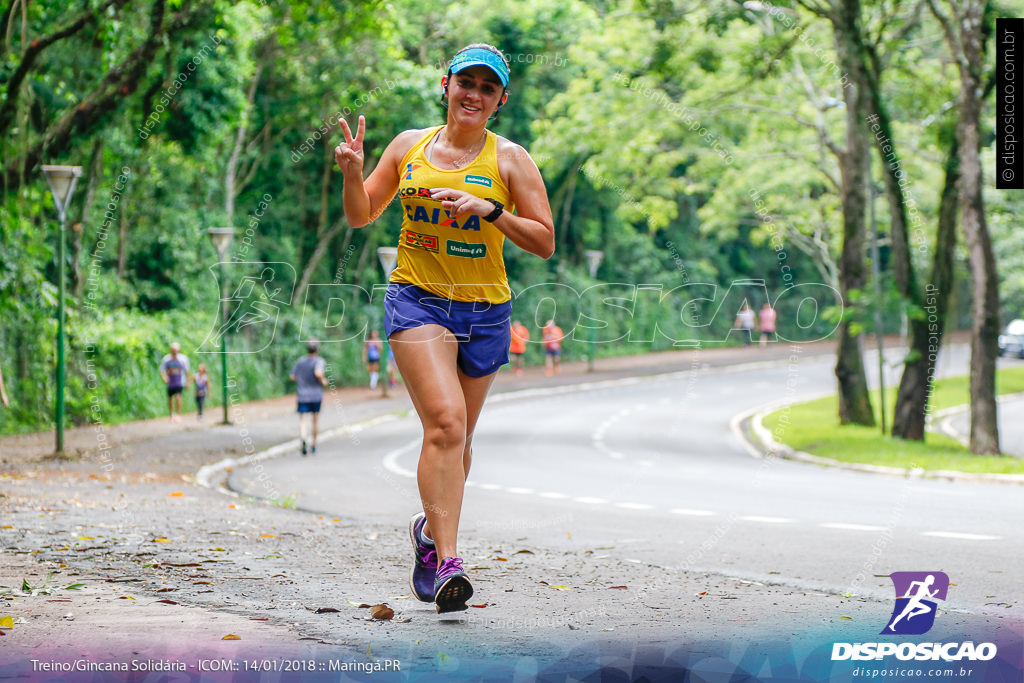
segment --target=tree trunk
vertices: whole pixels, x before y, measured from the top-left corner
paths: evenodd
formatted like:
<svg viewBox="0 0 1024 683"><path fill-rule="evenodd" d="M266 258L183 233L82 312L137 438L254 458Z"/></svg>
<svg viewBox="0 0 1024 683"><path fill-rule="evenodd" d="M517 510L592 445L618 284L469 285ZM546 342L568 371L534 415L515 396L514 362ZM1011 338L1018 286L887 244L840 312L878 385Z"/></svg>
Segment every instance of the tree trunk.
<svg viewBox="0 0 1024 683"><path fill-rule="evenodd" d="M931 276L924 290L923 310L926 316L923 320L912 321L910 332L910 351L899 386L892 433L894 437L924 441L928 400L931 392L933 375L945 327L945 322L954 281L954 254L956 239L960 154L955 132L950 130L950 144L945 164L945 179L940 201L937 231Z"/></svg>
<svg viewBox="0 0 1024 683"><path fill-rule="evenodd" d="M93 142L89 164L89 180L81 214L81 220L74 232L72 246L72 268L73 296L80 304L83 294L84 282L81 266L81 254L83 242L83 234L89 225L90 210L94 200L96 189L102 179L102 154L104 142L102 137L96 137Z"/></svg>
<svg viewBox="0 0 1024 683"><path fill-rule="evenodd" d="M867 105L866 75L860 41L860 0L839 0L831 17L839 62L850 81L844 91L847 114L846 127L847 145L840 157L842 183L843 239L840 260L840 290L843 302L848 309L840 326L835 374L838 381L840 423L873 426L875 421L871 406L861 348L861 335L853 333L851 324L861 305L854 303L854 293L862 291L866 283L865 254L864 250L866 193L870 153L865 120Z"/></svg>
<svg viewBox="0 0 1024 683"><path fill-rule="evenodd" d="M985 2L977 0L968 0L964 5L961 29L962 59L958 60L961 78L961 88L959 108L960 118L957 134L960 147L962 176L961 195L964 229L971 268L973 306L974 312L971 330L971 366L970 375L971 413L970 450L976 454L996 454L1000 452L995 394L995 370L999 329L999 304L997 271L991 240L988 232L982 193L983 184L980 154L982 73L983 67L983 39L982 24Z"/></svg>
<svg viewBox="0 0 1024 683"><path fill-rule="evenodd" d="M331 189L331 173L334 163L333 148L324 144L324 164L322 170L320 194L320 208L317 224L317 241L313 251L307 259L301 276L295 291L295 301L304 302L305 291L317 266L325 253L330 241L336 236L345 225L344 219L340 220L328 229L327 224L329 213L329 201Z"/></svg>
<svg viewBox="0 0 1024 683"><path fill-rule="evenodd" d="M127 201L131 186L130 178L122 193L118 214L118 240L117 263L116 273L119 278L123 278L126 271L127 249L128 222L127 209Z"/></svg>
<svg viewBox="0 0 1024 683"><path fill-rule="evenodd" d="M262 73L262 64L258 64L249 85L247 93L245 109L242 113L239 126L225 172L225 209L227 225L234 227L235 201L242 188L238 183L238 172L239 160L247 137L249 120L252 111L256 90Z"/></svg>

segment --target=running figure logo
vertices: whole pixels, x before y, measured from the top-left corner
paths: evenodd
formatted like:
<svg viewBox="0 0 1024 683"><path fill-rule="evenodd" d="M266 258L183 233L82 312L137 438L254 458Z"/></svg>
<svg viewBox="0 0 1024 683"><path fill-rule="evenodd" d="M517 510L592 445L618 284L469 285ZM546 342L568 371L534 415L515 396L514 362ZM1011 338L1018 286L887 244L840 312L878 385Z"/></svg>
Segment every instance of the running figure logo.
<svg viewBox="0 0 1024 683"><path fill-rule="evenodd" d="M930 630L934 624L937 608L936 599L945 601L950 580L944 572L932 571L930 572L893 572L890 576L894 584L897 600L888 624L880 634L918 635L923 634Z"/></svg>

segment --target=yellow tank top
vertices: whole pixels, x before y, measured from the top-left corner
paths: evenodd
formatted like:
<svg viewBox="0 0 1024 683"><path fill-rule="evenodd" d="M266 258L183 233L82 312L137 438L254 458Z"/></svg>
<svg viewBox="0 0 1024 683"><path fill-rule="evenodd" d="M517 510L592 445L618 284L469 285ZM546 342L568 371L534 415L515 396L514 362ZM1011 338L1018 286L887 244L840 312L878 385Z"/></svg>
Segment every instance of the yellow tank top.
<svg viewBox="0 0 1024 683"><path fill-rule="evenodd" d="M463 216L453 220L438 200L431 199L429 191L438 187L467 191L479 197L499 203L505 211L512 212L514 207L510 192L500 178L497 161L497 136L488 129L483 150L471 164L458 170L438 169L427 160L424 149L443 126L431 130L403 157L400 168L399 196L404 212L396 266L390 278L391 282L413 284L444 298L460 301L484 301L502 304L511 298L503 257L504 234L490 223L477 216Z"/></svg>

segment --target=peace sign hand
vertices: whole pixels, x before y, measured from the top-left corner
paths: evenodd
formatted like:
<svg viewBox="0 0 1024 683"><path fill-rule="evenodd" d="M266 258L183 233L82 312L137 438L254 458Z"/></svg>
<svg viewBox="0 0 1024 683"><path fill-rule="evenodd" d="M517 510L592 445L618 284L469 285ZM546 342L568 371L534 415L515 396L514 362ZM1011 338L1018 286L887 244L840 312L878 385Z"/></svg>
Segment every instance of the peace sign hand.
<svg viewBox="0 0 1024 683"><path fill-rule="evenodd" d="M365 119L361 114L358 119L358 127L354 139L349 126L343 117L339 121L346 140L335 148L335 158L339 168L346 177L357 175L361 178L364 159L363 144L365 132Z"/></svg>

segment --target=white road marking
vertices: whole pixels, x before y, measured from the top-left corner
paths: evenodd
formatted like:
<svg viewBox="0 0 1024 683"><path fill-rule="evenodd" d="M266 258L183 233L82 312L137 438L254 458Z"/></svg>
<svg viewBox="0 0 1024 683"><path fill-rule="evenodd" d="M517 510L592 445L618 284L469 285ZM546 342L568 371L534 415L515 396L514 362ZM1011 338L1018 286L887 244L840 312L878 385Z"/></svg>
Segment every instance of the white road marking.
<svg viewBox="0 0 1024 683"><path fill-rule="evenodd" d="M685 509L677 508L669 511L675 514L691 516L713 516L718 514L712 511L692 509Z"/></svg>
<svg viewBox="0 0 1024 683"><path fill-rule="evenodd" d="M998 540L1002 537L998 536L958 532L938 531L930 531L928 532L922 532L922 535L933 537L957 539L960 540Z"/></svg>
<svg viewBox="0 0 1024 683"><path fill-rule="evenodd" d="M569 498L568 494L557 492L545 492L538 494L540 497L550 499L564 499Z"/></svg>
<svg viewBox="0 0 1024 683"><path fill-rule="evenodd" d="M577 497L572 499L573 501L581 503L590 504L605 504L609 502L607 499L592 497Z"/></svg>
<svg viewBox="0 0 1024 683"><path fill-rule="evenodd" d="M510 487L505 490L510 493L527 495L535 492L533 489L517 487Z"/></svg>
<svg viewBox="0 0 1024 683"><path fill-rule="evenodd" d="M882 531L886 529L886 527L872 525L868 525L849 523L822 523L820 526L827 528L856 531Z"/></svg>
<svg viewBox="0 0 1024 683"><path fill-rule="evenodd" d="M737 519L744 521L763 523L791 523L795 521L787 518L764 516L742 516Z"/></svg>
<svg viewBox="0 0 1024 683"><path fill-rule="evenodd" d="M633 510L649 510L653 509L653 505L636 503L625 502L623 503L615 503L616 507Z"/></svg>

